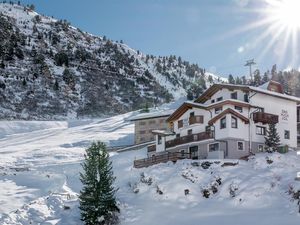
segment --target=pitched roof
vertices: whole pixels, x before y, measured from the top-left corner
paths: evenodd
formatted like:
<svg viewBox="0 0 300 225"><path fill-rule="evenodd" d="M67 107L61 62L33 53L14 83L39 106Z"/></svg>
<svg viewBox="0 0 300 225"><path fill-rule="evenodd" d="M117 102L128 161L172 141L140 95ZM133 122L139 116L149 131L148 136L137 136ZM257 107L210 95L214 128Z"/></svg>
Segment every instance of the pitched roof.
<svg viewBox="0 0 300 225"><path fill-rule="evenodd" d="M225 110L221 113L216 116L210 120L209 119L208 123L210 126L214 124L217 120L228 114L231 114L237 117L246 123L246 124L249 123L249 119L244 116L241 114L230 108L229 108Z"/></svg>
<svg viewBox="0 0 300 225"><path fill-rule="evenodd" d="M174 111L175 110L166 110L164 111L152 112L146 113L142 113L137 115L130 118L130 121L134 121L148 119L158 118L163 117L167 117L171 115Z"/></svg>
<svg viewBox="0 0 300 225"><path fill-rule="evenodd" d="M280 83L274 81L270 81L268 85L264 85L259 87L256 87L244 85L224 84L215 84L210 87L200 96L195 100L195 102L200 103L204 103L209 99L218 91L224 88L231 90L241 90L246 92L250 92L251 91L273 96L293 101L300 103L300 98L293 96L285 94L284 94ZM271 86L276 86L277 90L275 92Z"/></svg>
<svg viewBox="0 0 300 225"><path fill-rule="evenodd" d="M201 108L205 109L207 106L198 103L192 102L186 101L188 102L184 102L179 108L175 110L173 114L171 114L169 118L168 117L166 121L169 122L173 121L179 118L184 113L189 109L194 108L192 107Z"/></svg>
<svg viewBox="0 0 300 225"><path fill-rule="evenodd" d="M224 84L214 84L208 88L204 93L195 100L195 102L200 103L204 103L209 99L218 91L223 88L235 90L239 89L240 90L246 91L246 92L250 91L249 86L242 85Z"/></svg>

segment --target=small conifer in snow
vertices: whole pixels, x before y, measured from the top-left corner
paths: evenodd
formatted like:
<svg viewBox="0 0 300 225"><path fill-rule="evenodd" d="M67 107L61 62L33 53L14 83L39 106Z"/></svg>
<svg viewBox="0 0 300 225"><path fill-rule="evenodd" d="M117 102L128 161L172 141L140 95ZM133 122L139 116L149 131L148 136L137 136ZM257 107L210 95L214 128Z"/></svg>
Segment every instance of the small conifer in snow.
<svg viewBox="0 0 300 225"><path fill-rule="evenodd" d="M116 203L115 194L117 190L113 185L115 178L113 175L112 164L109 159L109 155L107 151L104 143L100 142L94 142L86 151L85 157L85 161L82 163L83 171L80 175L80 179L83 185L79 198L80 203L81 217L85 224L90 225L99 225L116 224L118 221L117 213L120 211Z"/></svg>
<svg viewBox="0 0 300 225"><path fill-rule="evenodd" d="M265 138L265 143L267 152L272 152L276 151L278 147L280 142L280 138L276 128L276 124L272 123L270 123L268 129L266 133L268 133L267 134Z"/></svg>

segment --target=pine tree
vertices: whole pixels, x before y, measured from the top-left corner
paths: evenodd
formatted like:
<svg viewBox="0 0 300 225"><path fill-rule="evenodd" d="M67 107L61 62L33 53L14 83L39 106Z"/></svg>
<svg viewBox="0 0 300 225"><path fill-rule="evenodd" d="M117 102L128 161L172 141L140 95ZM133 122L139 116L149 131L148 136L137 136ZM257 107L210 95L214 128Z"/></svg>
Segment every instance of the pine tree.
<svg viewBox="0 0 300 225"><path fill-rule="evenodd" d="M265 72L262 79L262 83L265 83L269 81L269 79L268 72Z"/></svg>
<svg viewBox="0 0 300 225"><path fill-rule="evenodd" d="M276 128L276 124L272 123L270 123L267 132L267 136L265 137L265 141L266 149L268 152L272 152L276 151L280 143L280 138Z"/></svg>
<svg viewBox="0 0 300 225"><path fill-rule="evenodd" d="M260 72L257 68L254 72L254 79L253 84L254 86L258 86L261 85L261 77Z"/></svg>
<svg viewBox="0 0 300 225"><path fill-rule="evenodd" d="M116 224L118 220L117 213L119 210L116 203L115 194L117 190L113 185L115 178L113 175L112 164L109 159L109 155L103 142L94 142L86 151L85 157L85 161L82 163L83 171L80 175L80 179L83 184L83 188L80 192L79 200L80 202L81 218L86 225L93 225Z"/></svg>
<svg viewBox="0 0 300 225"><path fill-rule="evenodd" d="M230 74L228 77L228 83L231 84L235 84L235 82L234 77Z"/></svg>

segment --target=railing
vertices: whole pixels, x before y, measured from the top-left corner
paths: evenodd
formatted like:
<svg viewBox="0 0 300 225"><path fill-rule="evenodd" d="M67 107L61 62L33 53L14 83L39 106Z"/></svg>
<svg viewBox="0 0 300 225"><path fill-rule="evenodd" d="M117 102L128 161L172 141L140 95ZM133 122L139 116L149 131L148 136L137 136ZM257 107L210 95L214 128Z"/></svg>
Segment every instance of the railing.
<svg viewBox="0 0 300 225"><path fill-rule="evenodd" d="M156 144L152 144L154 145L149 145L147 148L148 153L149 152L153 152L156 151Z"/></svg>
<svg viewBox="0 0 300 225"><path fill-rule="evenodd" d="M201 132L201 133L184 136L176 138L172 140L166 141L165 145L167 149L168 148L173 147L179 145L188 143L193 142L205 140L210 139L214 137L214 133L212 132Z"/></svg>
<svg viewBox="0 0 300 225"><path fill-rule="evenodd" d="M198 123L203 123L203 116L192 116L190 117L189 118L189 123L190 125Z"/></svg>
<svg viewBox="0 0 300 225"><path fill-rule="evenodd" d="M262 122L260 123L267 124L274 124L278 123L278 115L276 115L268 113L260 112L255 112L257 113L253 113L253 119L255 123Z"/></svg>
<svg viewBox="0 0 300 225"><path fill-rule="evenodd" d="M174 162L181 159L188 159L190 158L190 154L189 153L173 152L164 152L164 153L144 159L134 160L134 167L137 168L147 167L153 165L160 163L165 163L169 161L173 161Z"/></svg>

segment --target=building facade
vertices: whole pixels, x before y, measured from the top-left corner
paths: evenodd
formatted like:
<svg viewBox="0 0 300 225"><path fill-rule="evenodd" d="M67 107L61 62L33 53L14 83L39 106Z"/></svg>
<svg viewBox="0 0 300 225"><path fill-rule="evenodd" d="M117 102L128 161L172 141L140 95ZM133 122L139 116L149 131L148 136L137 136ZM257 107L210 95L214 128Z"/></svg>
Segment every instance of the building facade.
<svg viewBox="0 0 300 225"><path fill-rule="evenodd" d="M166 152L176 152L184 155L188 154L193 159L207 159L224 158L237 159L256 152L264 151L265 136L268 128L268 124L275 123L280 139L280 144L292 148L297 148L297 105L300 99L295 97L284 94L282 87L278 82L271 81L259 87L254 87L241 85L219 84L214 84L208 89L197 99L193 102L185 102L173 113L165 120L169 123L170 131L154 130L155 138L156 141L155 146L148 146L148 156L151 157L159 155Z"/></svg>
<svg viewBox="0 0 300 225"><path fill-rule="evenodd" d="M158 130L156 129L163 130L167 130L168 128L168 124L165 120L170 116L173 111L164 111L166 112L145 113L136 116L130 119L134 122L134 133L135 137L134 138L135 144L139 144L147 142L154 141L155 139L155 135L151 132L154 130Z"/></svg>

